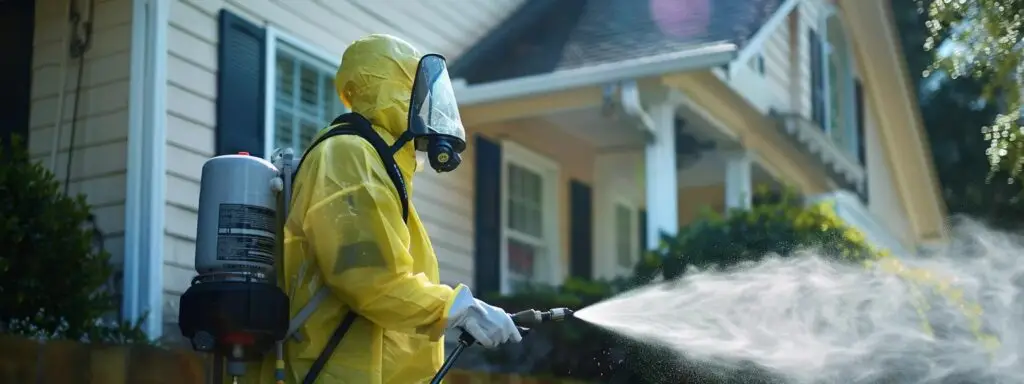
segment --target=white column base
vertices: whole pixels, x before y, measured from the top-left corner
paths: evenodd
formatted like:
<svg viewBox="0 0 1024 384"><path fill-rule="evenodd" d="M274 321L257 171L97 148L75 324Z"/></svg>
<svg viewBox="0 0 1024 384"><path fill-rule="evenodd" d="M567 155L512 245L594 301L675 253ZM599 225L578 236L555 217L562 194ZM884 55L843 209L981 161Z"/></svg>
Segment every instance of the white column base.
<svg viewBox="0 0 1024 384"><path fill-rule="evenodd" d="M753 199L752 176L752 157L749 152L744 151L737 153L728 155L726 162L725 183L725 204L727 210L734 209L747 209L751 208Z"/></svg>

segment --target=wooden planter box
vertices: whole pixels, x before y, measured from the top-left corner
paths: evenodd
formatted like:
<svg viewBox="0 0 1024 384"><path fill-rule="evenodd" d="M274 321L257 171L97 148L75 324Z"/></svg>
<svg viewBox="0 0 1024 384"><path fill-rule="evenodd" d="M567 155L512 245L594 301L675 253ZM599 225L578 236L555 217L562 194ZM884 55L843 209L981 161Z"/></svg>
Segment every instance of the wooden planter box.
<svg viewBox="0 0 1024 384"><path fill-rule="evenodd" d="M147 346L115 346L79 343L68 341L38 341L10 336L0 335L0 383L72 384L76 383L105 384L204 384L204 365L200 357L190 351L170 350Z"/></svg>

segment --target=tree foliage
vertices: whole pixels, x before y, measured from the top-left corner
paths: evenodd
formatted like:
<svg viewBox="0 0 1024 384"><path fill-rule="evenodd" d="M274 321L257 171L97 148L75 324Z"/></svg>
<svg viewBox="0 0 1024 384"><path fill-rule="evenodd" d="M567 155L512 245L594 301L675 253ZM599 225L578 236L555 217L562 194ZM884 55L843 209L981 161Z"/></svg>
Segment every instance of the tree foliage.
<svg viewBox="0 0 1024 384"><path fill-rule="evenodd" d="M1024 0L917 0L919 12L926 13L928 19L925 25L928 34L923 45L925 50L934 52L934 61L923 73L925 77L939 70L954 80L964 78L980 81L980 98L998 108L998 114L980 128L981 134L988 144L985 151L990 167L989 176L994 176L1001 170L1009 171L1008 184L1020 179L1024 160L1024 146L1020 122L1022 105L1021 88L1024 77L1024 57L1022 41L1024 30Z"/></svg>
<svg viewBox="0 0 1024 384"><path fill-rule="evenodd" d="M95 243L95 230L88 225L92 214L84 196L71 197L62 193L60 184L51 172L38 163L31 161L21 141L16 138L8 145L0 146L0 226L0 324L2 331L33 337L109 342L138 342L147 341L138 324L126 324L105 320L107 316L117 312L117 300L108 284L113 271L109 254Z"/></svg>
<svg viewBox="0 0 1024 384"><path fill-rule="evenodd" d="M991 140L971 129L990 125L999 112L996 103L982 102L987 77L961 77L952 80L945 70L933 70L935 58L933 52L925 51L925 41L932 36L928 14L922 12L931 4L907 1L893 1L893 11L908 68L911 73L928 75L914 78L924 121L944 199L951 214L966 215L998 228L1008 229L1020 226L1020 218L1024 216L1024 205L1018 199L1021 189L1018 185L1005 183L1010 179L1010 172L1004 168L988 174L980 170L991 167L986 152ZM944 34L933 39L943 40Z"/></svg>

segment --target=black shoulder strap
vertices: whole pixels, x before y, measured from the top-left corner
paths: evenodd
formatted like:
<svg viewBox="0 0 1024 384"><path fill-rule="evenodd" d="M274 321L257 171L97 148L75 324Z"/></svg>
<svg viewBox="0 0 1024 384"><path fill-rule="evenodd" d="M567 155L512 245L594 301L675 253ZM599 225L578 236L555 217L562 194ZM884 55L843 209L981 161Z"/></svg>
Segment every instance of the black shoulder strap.
<svg viewBox="0 0 1024 384"><path fill-rule="evenodd" d="M308 148L296 167L295 174L297 175L308 153L326 139L341 135L354 135L362 137L374 147L400 197L404 222L408 222L409 206L409 199L405 182L399 167L394 159L390 145L384 141L378 133L372 129L371 123L362 115L355 113L347 113L339 116L332 121L330 130L315 140Z"/></svg>

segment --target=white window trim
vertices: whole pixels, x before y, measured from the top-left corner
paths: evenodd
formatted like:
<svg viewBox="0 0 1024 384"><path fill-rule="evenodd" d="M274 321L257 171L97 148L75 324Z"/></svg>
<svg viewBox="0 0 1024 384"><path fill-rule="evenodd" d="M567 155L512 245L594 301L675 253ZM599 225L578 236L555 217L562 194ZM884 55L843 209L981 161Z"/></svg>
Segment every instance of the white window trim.
<svg viewBox="0 0 1024 384"><path fill-rule="evenodd" d="M509 276L509 257L507 249L507 241L510 236L516 236L507 232L509 214L508 209L508 165L513 164L527 169L540 175L543 184L542 197L544 204L542 223L547 257L547 273L541 275L538 283L559 284L563 281L562 264L562 250L560 236L560 215L562 211L558 196L560 176L560 168L558 163L542 155L536 153L514 142L507 140L502 140L501 190L501 230L500 245L501 249L500 270L501 274L500 289L503 294L512 293L512 286Z"/></svg>
<svg viewBox="0 0 1024 384"><path fill-rule="evenodd" d="M276 96L276 75L277 67L276 54L280 49L284 49L297 56L310 58L310 64L321 65L327 72L334 72L340 64L340 55L331 55L325 50L313 44L307 42L273 26L266 26L265 39L265 68L264 72L265 90L264 109L265 113L264 132L264 156L269 160L274 148L276 110L275 106Z"/></svg>
<svg viewBox="0 0 1024 384"><path fill-rule="evenodd" d="M609 214L611 225L606 227L609 232L606 236L613 241L611 248L614 252L607 253L612 256L607 261L606 271L611 271L611 276L623 276L631 273L635 264L639 259L639 254L640 242L646 239L639 239L639 213L638 204L622 196L617 196L610 201L610 203L607 208ZM626 267L619 264L618 255L618 234L617 207L620 205L628 209L629 213L630 229L629 233L631 245L629 251L630 265Z"/></svg>

